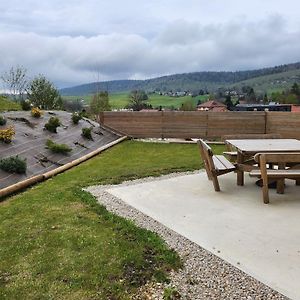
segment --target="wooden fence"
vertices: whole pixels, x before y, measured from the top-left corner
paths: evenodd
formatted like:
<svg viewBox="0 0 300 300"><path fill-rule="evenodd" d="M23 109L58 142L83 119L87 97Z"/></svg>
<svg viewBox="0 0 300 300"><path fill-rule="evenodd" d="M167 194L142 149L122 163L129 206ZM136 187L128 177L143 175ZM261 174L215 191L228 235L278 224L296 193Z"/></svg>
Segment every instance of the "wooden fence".
<svg viewBox="0 0 300 300"><path fill-rule="evenodd" d="M101 123L135 138L205 138L209 139L216 138L229 134L266 133L279 133L286 138L296 138L300 139L300 112L200 112L190 112L172 111L162 112L105 112L100 115Z"/></svg>

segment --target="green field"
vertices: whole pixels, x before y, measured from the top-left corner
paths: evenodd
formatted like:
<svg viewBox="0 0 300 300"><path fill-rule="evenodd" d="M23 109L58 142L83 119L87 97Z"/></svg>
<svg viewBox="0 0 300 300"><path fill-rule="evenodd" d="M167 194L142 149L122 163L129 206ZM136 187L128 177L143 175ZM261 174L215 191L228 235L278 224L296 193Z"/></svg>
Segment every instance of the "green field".
<svg viewBox="0 0 300 300"><path fill-rule="evenodd" d="M160 105L164 108L180 108L182 104L187 101L191 101L194 103L195 107L199 100L203 102L207 101L208 95L193 97L189 96L181 97L176 97L164 96L156 94L148 95L149 99L146 103L151 104L153 108L159 108ZM114 93L109 95L109 100L111 105L113 109L120 109L125 108L128 103L129 99L129 93ZM63 99L70 100L84 99L86 104L90 103L91 99L92 99L92 95L87 95L82 97L74 96L63 96Z"/></svg>
<svg viewBox="0 0 300 300"><path fill-rule="evenodd" d="M136 289L147 281L165 281L170 269L177 269L181 263L176 253L168 249L163 241L155 234L137 227L131 222L110 213L89 194L83 191L82 187L98 184L115 184L128 180L149 176L155 176L172 172L199 169L202 165L199 155L197 145L162 144L127 141L70 170L19 194L6 198L0 205L0 299L129 299L136 293ZM223 149L218 145L213 151L220 153Z"/></svg>
<svg viewBox="0 0 300 300"><path fill-rule="evenodd" d="M9 100L5 97L4 96L0 96L0 111L18 110L21 110L21 106L17 103Z"/></svg>

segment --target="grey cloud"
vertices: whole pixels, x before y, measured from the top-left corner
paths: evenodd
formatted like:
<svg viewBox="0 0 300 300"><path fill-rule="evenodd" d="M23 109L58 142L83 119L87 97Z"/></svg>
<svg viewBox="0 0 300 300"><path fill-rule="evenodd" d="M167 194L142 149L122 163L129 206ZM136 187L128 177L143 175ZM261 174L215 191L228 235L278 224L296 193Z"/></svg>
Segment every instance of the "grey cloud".
<svg viewBox="0 0 300 300"><path fill-rule="evenodd" d="M91 37L83 36L47 36L35 33L15 32L1 32L0 37L0 55L2 59L0 73L18 64L27 68L31 76L41 73L46 75L59 86L65 86L94 81L97 75L102 80L133 78L137 79L175 73L212 70L236 70L262 67L291 62L299 61L300 39L300 31L289 31L285 20L276 14L262 21L252 22L245 20L208 25L196 21L189 22L182 19L169 23L160 34L151 39L147 38L140 34L117 33L99 34Z"/></svg>

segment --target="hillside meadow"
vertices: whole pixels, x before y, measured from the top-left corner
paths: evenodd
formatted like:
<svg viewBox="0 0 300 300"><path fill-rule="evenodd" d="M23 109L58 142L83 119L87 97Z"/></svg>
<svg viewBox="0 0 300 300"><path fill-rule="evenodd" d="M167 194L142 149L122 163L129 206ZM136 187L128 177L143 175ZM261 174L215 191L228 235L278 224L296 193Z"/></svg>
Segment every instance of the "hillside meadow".
<svg viewBox="0 0 300 300"><path fill-rule="evenodd" d="M172 108L176 109L180 108L183 103L187 101L192 101L195 106L197 105L198 101L204 102L208 99L208 95L199 96L195 97L188 96L182 97L177 97L165 96L157 94L149 94L149 100L145 102L151 104L153 108L158 108L161 106L164 108ZM109 101L113 109L121 109L126 107L129 102L129 93L124 92L122 93L117 93L109 94ZM63 96L63 99L69 100L73 100L84 99L85 104L89 104L91 100L93 95L87 95L83 96Z"/></svg>
<svg viewBox="0 0 300 300"><path fill-rule="evenodd" d="M9 100L5 97L4 96L0 96L0 112L3 111L20 110L21 108L21 106L19 104Z"/></svg>

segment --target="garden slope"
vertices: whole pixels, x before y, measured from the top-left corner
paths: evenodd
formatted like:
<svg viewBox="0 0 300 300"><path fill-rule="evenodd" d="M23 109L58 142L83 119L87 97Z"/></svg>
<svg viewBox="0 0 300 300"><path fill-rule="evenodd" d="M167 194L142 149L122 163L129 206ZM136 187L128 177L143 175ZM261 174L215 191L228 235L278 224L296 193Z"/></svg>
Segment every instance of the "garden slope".
<svg viewBox="0 0 300 300"><path fill-rule="evenodd" d="M38 174L42 174L70 162L87 154L113 141L117 140L120 136L109 131L101 127L96 123L87 119L80 120L78 125L73 124L71 118L71 114L63 111L47 112L39 119L31 117L30 112L18 111L20 112L8 112L3 114L7 119L7 124L4 126L0 126L0 130L13 124L16 134L11 144L6 144L0 141L0 158L8 157L13 155L17 155L21 158L25 158L27 162L27 171L25 175L11 174L0 170L0 189ZM45 147L47 139L50 139L57 143L64 143L71 147L72 151L66 155L53 153ZM60 119L62 126L57 128L57 133L51 133L44 129L44 125L53 114ZM92 133L93 141L82 137L81 134L83 127L93 127ZM30 123L24 121L25 118Z"/></svg>

